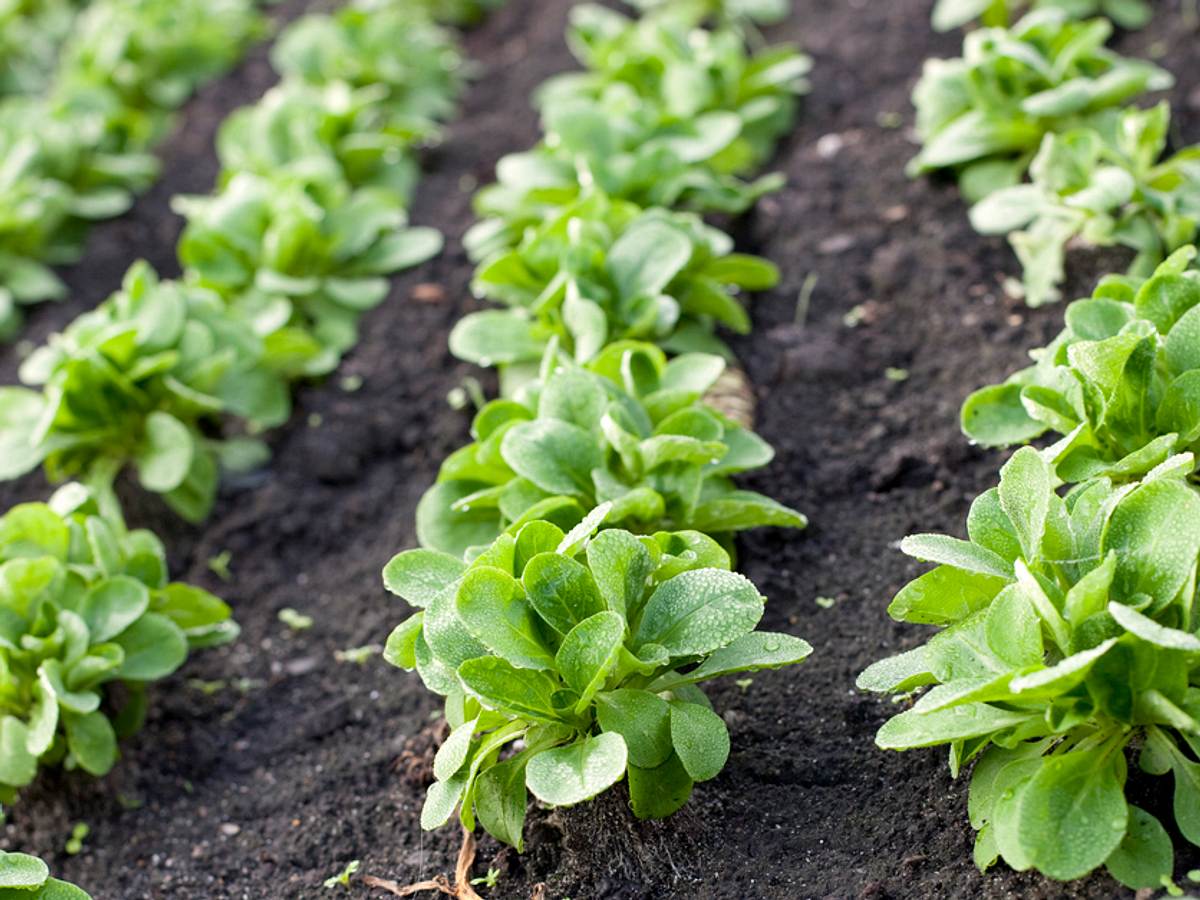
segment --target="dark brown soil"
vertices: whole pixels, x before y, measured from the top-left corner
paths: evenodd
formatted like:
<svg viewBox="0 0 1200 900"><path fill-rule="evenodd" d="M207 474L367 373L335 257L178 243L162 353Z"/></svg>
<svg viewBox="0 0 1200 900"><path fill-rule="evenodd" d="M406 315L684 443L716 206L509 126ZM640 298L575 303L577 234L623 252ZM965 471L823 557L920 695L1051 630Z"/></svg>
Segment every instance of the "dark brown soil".
<svg viewBox="0 0 1200 900"><path fill-rule="evenodd" d="M753 485L811 514L807 533L761 532L744 541L742 566L771 599L765 625L804 635L818 650L802 668L715 687L712 697L733 728L733 754L723 775L698 789L691 805L667 823L635 824L616 796L579 810L533 815L524 859L483 840L475 874L495 865L502 873L489 898L526 898L544 881L547 898L1106 898L1128 895L1101 875L1069 887L1001 869L981 877L971 864L964 781L951 781L942 752L882 753L871 736L893 707L854 690L854 675L874 659L915 644L921 633L884 616L889 597L920 568L894 549L899 537L916 529L960 532L969 499L992 483L1002 457L970 448L956 430L957 407L969 389L1002 377L1060 325L1061 309L1029 312L998 288L1016 266L1003 242L974 235L952 184L906 180L910 88L924 57L954 54L959 37L933 35L928 26L929 0L796 0L794 17L768 36L802 41L817 60L813 94L777 161L791 185L734 227L743 249L768 255L784 269L783 285L755 304L757 330L737 346L759 394L759 430L779 449L776 463ZM512 0L466 39L482 70L443 146L431 153L413 219L448 231L445 255L396 281L392 300L369 318L362 343L330 382L301 391L294 420L274 437L275 461L263 475L228 485L209 524L189 530L131 494L131 518L165 534L178 575L225 593L245 629L239 644L200 654L154 694L150 722L106 780L51 774L26 793L0 838L0 846L37 852L101 900L330 898L320 883L355 858L367 873L407 882L452 869L458 835L420 832L418 816L437 705L416 680L375 659L362 666L336 661L335 650L381 642L406 611L380 587L379 569L394 551L413 545L413 507L443 457L465 439L468 417L449 408L444 397L469 371L446 353L447 329L474 304L467 291L470 269L457 240L471 220L469 192L502 153L530 146L538 133L528 94L544 77L571 65L562 40L567 3ZM67 272L74 298L37 311L28 335L39 338L109 293L132 258L146 256L170 274L178 224L165 205L172 193L209 190L216 168L210 148L215 123L272 81L261 54L193 102L165 152L167 178L124 219L96 229L86 261ZM1197 36L1184 30L1177 2L1168 2L1145 33L1121 39L1126 52L1160 51L1182 84L1175 92L1178 139L1200 140ZM93 828L82 855L60 851L73 823L82 819ZM289 605L316 619L312 630L290 634L276 614ZM1106 260L1077 258L1072 292L1085 291ZM39 478L3 490L4 504L46 493ZM232 581L223 585L206 563L223 550L232 553ZM819 277L810 308L797 322L797 296L810 272ZM446 300L421 303L412 294L424 282L442 286ZM17 356L10 348L0 359L0 373L11 380ZM361 389L344 390L347 375L361 376ZM907 370L908 380L888 379L887 368ZM351 896L381 896L356 883ZM1142 788L1161 799L1167 784ZM884 127L898 113L906 127Z"/></svg>

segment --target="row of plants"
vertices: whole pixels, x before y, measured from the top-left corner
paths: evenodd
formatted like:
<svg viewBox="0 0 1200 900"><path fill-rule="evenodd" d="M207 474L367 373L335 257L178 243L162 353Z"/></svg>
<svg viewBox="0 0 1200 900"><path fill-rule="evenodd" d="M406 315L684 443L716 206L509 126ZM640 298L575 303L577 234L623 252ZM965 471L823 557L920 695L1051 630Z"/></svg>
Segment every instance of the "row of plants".
<svg viewBox="0 0 1200 900"><path fill-rule="evenodd" d="M160 165L151 152L169 131L173 112L201 85L230 68L268 29L255 0L76 0L42 0L18 5L11 22L4 22L4 40L16 44L0 72L0 153L5 161L0 177L0 339L13 338L20 328L22 305L63 297L66 289L51 268L80 258L90 223L119 215L158 177Z"/></svg>
<svg viewBox="0 0 1200 900"><path fill-rule="evenodd" d="M567 39L582 71L551 78L535 94L545 134L536 148L500 159L496 181L475 196L480 220L465 239L477 267L474 293L501 306L465 316L451 332L449 349L460 358L499 370L500 395L476 411L469 444L452 453L416 509L419 548L399 553L384 569L385 585L417 610L390 634L384 656L443 697L450 734L438 751L420 822L431 830L456 817L469 832L477 826L520 851L529 796L548 806L577 805L624 781L635 817L663 818L686 804L695 784L715 777L727 761L731 738L699 684L722 675L798 664L812 649L798 637L756 631L766 601L749 580L733 571L735 533L758 526L804 527L804 516L772 499L736 486L732 476L767 465L773 450L749 427L705 401L731 356L716 328L750 329L742 293L775 285L779 273L767 260L734 252L730 237L702 221L705 213L741 211L782 182L778 176L751 177L793 122L810 62L790 46L750 50L745 35L785 11L775 2L642 2L638 18L586 3L571 10Z"/></svg>
<svg viewBox="0 0 1200 900"><path fill-rule="evenodd" d="M972 441L992 448L1024 444L1052 434L1055 441L1018 449L1001 469L999 484L974 500L966 521L967 539L920 533L903 540L901 550L936 566L904 587L888 607L893 619L937 627L927 642L869 667L858 679L860 688L917 699L878 730L877 743L888 750L948 745L951 774L971 769L968 810L980 871L998 862L1061 880L1078 879L1100 867L1129 888L1175 890L1173 842L1159 817L1126 797L1130 763L1150 777L1174 773L1173 825L1187 840L1200 846L1200 623L1196 616L1200 521L1195 454L1200 435L1200 270L1196 269L1195 220L1178 205L1196 202L1196 174L1167 179L1169 166L1194 166L1195 148L1158 164L1169 120L1165 104L1146 110L1108 108L1123 96L1170 82L1157 67L1113 56L1101 46L1110 29L1105 19L1074 23L1057 10L1039 9L1005 32L984 28L967 35L973 61L960 66L974 96L1021 98L1027 116L1003 105L962 104L963 116L979 125L973 149L960 137L942 145L970 151L955 161L965 192L984 191L972 214L1005 214L1009 231L1025 225L1017 199L1037 189L1051 170L1104 183L1087 195L1094 198L1122 183L1126 171L1110 159L1100 169L1063 155L1111 139L1163 176L1137 205L1124 200L1095 242L1120 233L1154 233L1157 244L1120 240L1139 254L1131 273L1102 278L1092 296L1067 305L1065 330L1007 382L974 392L962 407L962 429ZM929 114L933 80L942 64L933 64L917 92L918 116ZM1027 81L1037 59L1051 62L1057 83ZM1113 11L1135 16L1139 7L1113 3ZM919 165L931 164L929 132ZM1029 166L1035 183L1017 184ZM1088 207L1080 196L1071 209Z"/></svg>
<svg viewBox="0 0 1200 900"><path fill-rule="evenodd" d="M191 650L230 641L238 634L228 605L203 589L169 580L162 542L149 531L127 528L115 490L120 473L132 468L137 482L190 522L201 522L212 508L220 471L260 465L268 454L261 434L288 419L292 383L330 372L356 340L357 319L387 296L389 275L431 257L442 245L436 230L408 228L405 213L418 173L416 153L438 137L438 123L453 112L464 65L454 38L433 16L469 21L493 4L465 0L448 8L390 0L361 0L329 15L307 15L286 29L273 48L272 61L283 80L255 105L235 112L223 125L217 141L222 170L213 196L179 198L175 204L188 221L177 247L184 274L164 281L143 261L130 267L121 289L28 355L19 373L26 386L0 388L0 476L10 479L41 465L50 482L65 482L47 503L21 504L0 519L0 804L11 804L42 767L55 765L103 776L117 761L117 740L137 730L145 716L147 686L177 670ZM73 896L28 857L12 854L0 859L0 886L50 898ZM235 43L227 32L219 37L227 51Z"/></svg>
<svg viewBox="0 0 1200 900"><path fill-rule="evenodd" d="M1022 294L1031 307L1059 299L1068 249L1080 246L1128 248L1136 253L1128 274L1145 278L1173 251L1196 240L1200 223L1200 144L1170 152L1171 112L1165 100L1147 109L1132 104L1139 97L1171 87L1174 77L1154 63L1125 57L1106 47L1115 27L1108 17L1078 19L1078 14L1107 13L1126 25L1143 22L1150 8L1140 3L1041 3L1009 27L1008 4L941 3L938 12L953 8L957 14L944 21L966 21L983 11L986 20L998 23L967 33L961 58L928 60L914 94L921 151L910 163L910 174L945 171L954 175L970 208L970 221L980 233L1006 235L1023 268Z"/></svg>

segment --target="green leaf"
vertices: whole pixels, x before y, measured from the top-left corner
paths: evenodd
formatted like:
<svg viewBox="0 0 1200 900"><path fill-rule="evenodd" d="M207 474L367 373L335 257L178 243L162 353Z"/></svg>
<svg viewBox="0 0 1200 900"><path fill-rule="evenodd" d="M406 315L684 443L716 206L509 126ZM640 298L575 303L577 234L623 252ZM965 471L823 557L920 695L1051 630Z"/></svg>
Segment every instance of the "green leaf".
<svg viewBox="0 0 1200 900"><path fill-rule="evenodd" d="M523 829L528 801L525 783L525 759L513 758L494 765L481 773L474 785L473 794L476 815L486 831L498 840L515 847L519 853L523 851Z"/></svg>
<svg viewBox="0 0 1200 900"><path fill-rule="evenodd" d="M675 752L693 781L702 782L715 777L725 765L730 751L730 739L724 720L709 708L698 704L675 701L671 703L670 723L671 737Z"/></svg>
<svg viewBox="0 0 1200 900"><path fill-rule="evenodd" d="M101 776L110 771L117 758L116 735L107 717L101 712L94 712L82 716L70 715L64 717L64 722L69 750L81 768L93 775Z"/></svg>
<svg viewBox="0 0 1200 900"><path fill-rule="evenodd" d="M608 608L624 616L633 614L640 609L648 580L654 569L654 563L645 545L629 532L615 529L600 532L588 545L586 552L588 565L600 593Z"/></svg>
<svg viewBox="0 0 1200 900"><path fill-rule="evenodd" d="M479 485L460 481L445 481L434 484L422 497L416 509L416 534L423 547L440 551L460 559L470 547L490 544L501 531L501 518L496 509L483 506L462 510L454 510L454 503L475 493Z"/></svg>
<svg viewBox="0 0 1200 900"><path fill-rule="evenodd" d="M1045 530L1053 484L1050 470L1037 451L1031 448L1022 448L1015 453L1001 470L998 494L1001 506L1016 531L1025 559L1032 561L1040 558L1042 540Z"/></svg>
<svg viewBox="0 0 1200 900"><path fill-rule="evenodd" d="M561 716L552 701L558 687L555 681L543 672L529 669L518 669L505 660L493 657L479 657L464 661L458 668L458 675L464 687L486 707L513 715L551 723L561 721Z"/></svg>
<svg viewBox="0 0 1200 900"><path fill-rule="evenodd" d="M554 655L541 639L534 611L517 581L505 571L487 566L478 566L469 570L462 578L456 594L456 608L459 616L476 639L494 653L518 667L545 670L554 669Z"/></svg>
<svg viewBox="0 0 1200 900"><path fill-rule="evenodd" d="M25 854L0 851L0 888L31 890L42 886L49 877L49 868L41 859Z"/></svg>
<svg viewBox="0 0 1200 900"><path fill-rule="evenodd" d="M584 566L574 560L556 553L544 553L536 556L528 562L522 576L522 581L530 602L541 618L558 633L565 636L581 622L605 610L605 605L591 572Z"/></svg>
<svg viewBox="0 0 1200 900"><path fill-rule="evenodd" d="M115 638L114 642L122 648L126 657L118 672L119 677L132 681L147 681L163 678L175 671L186 660L188 649L187 641L182 631L169 619L157 613L147 613Z"/></svg>
<svg viewBox="0 0 1200 900"><path fill-rule="evenodd" d="M396 554L383 570L384 585L390 592L399 596L415 607L424 608L443 590L457 580L466 570L466 565L461 559L437 550L415 549Z"/></svg>
<svg viewBox="0 0 1200 900"><path fill-rule="evenodd" d="M591 472L603 463L600 447L589 434L575 425L555 419L540 419L535 421L519 423L506 433L501 444L501 453L506 463L519 475L551 494L588 495L593 491Z"/></svg>
<svg viewBox="0 0 1200 900"><path fill-rule="evenodd" d="M187 426L168 413L156 410L150 413L146 418L144 438L135 458L141 483L148 490L159 493L165 493L179 487L184 481L191 467L195 448L193 438Z"/></svg>
<svg viewBox="0 0 1200 900"><path fill-rule="evenodd" d="M487 310L470 314L459 320L449 335L449 347L454 357L486 367L538 360L542 356L546 343L535 324L516 311Z"/></svg>
<svg viewBox="0 0 1200 900"><path fill-rule="evenodd" d="M1174 868L1174 854L1170 837L1156 817L1129 803L1127 831L1122 841L1106 860L1106 866L1110 875L1125 886L1135 890L1144 888L1157 889L1172 875Z"/></svg>
<svg viewBox="0 0 1200 900"><path fill-rule="evenodd" d="M960 621L988 604L1005 585L1005 580L994 576L971 573L955 567L942 565L928 572L906 585L894 598L888 608L888 613L893 619L921 624L948 625Z"/></svg>
<svg viewBox="0 0 1200 900"><path fill-rule="evenodd" d="M876 744L883 749L911 749L987 735L1024 722L1033 714L1026 712L1008 711L983 703L973 703L927 712L910 710L893 717L880 728L876 736Z"/></svg>
<svg viewBox="0 0 1200 900"><path fill-rule="evenodd" d="M115 637L132 625L148 610L151 596L145 585L127 576L116 576L97 583L84 598L80 612L87 625L92 643L105 642Z"/></svg>
<svg viewBox="0 0 1200 900"><path fill-rule="evenodd" d="M605 680L615 667L624 636L625 624L623 618L617 613L609 611L597 613L575 626L565 637L555 659L557 669L564 682L579 695L578 708L583 708L603 685Z"/></svg>
<svg viewBox="0 0 1200 900"><path fill-rule="evenodd" d="M1128 809L1123 790L1124 782L1123 758L1119 752L1099 748L1094 750L1075 751L1047 758L1023 790L1019 810L1019 841L1031 864L1050 877L1066 881L1081 877L1103 863L1123 841L1128 823Z"/></svg>
<svg viewBox="0 0 1200 900"><path fill-rule="evenodd" d="M659 295L690 260L693 247L686 235L678 228L661 221L650 220L634 224L612 245L608 252L607 265L621 297L628 298Z"/></svg>
<svg viewBox="0 0 1200 900"><path fill-rule="evenodd" d="M616 689L596 695L597 718L603 731L620 734L626 743L630 764L644 768L654 768L663 763L672 754L671 708L667 701L650 691L627 688Z"/></svg>
<svg viewBox="0 0 1200 900"><path fill-rule="evenodd" d="M442 826L450 819L458 805L466 788L467 776L464 772L446 781L434 781L429 787L421 814L421 826L423 830L433 830Z"/></svg>
<svg viewBox="0 0 1200 900"><path fill-rule="evenodd" d="M811 654L812 648L806 641L788 634L754 631L746 634L714 652L699 665L685 673L671 672L654 681L655 690L666 690L680 684L695 683L734 673L779 668L800 663Z"/></svg>
<svg viewBox="0 0 1200 900"><path fill-rule="evenodd" d="M390 664L409 672L416 667L416 648L423 624L424 613L418 612L395 627L389 635L383 653L384 659Z"/></svg>
<svg viewBox="0 0 1200 900"><path fill-rule="evenodd" d="M475 731L478 725L478 717L462 723L454 728L438 750L434 759L433 770L435 778L440 781L447 781L457 773L467 761Z"/></svg>
<svg viewBox="0 0 1200 900"><path fill-rule="evenodd" d="M989 447L997 447L1025 443L1037 437L1046 431L1046 426L1032 418L1026 410L1021 399L1022 386L1016 384L1002 384L983 388L971 394L962 407L960 423L962 430L971 441Z"/></svg>
<svg viewBox="0 0 1200 900"><path fill-rule="evenodd" d="M1115 599L1127 601L1139 594L1145 594L1164 604L1172 600L1184 585L1195 566L1200 549L1200 499L1190 487L1173 480L1156 480L1141 485L1122 500L1113 512L1104 537L1102 552L1117 551L1117 566L1113 584Z"/></svg>
<svg viewBox="0 0 1200 900"><path fill-rule="evenodd" d="M905 537L901 542L901 551L920 560L953 566L965 571L1002 578L1011 578L1013 570L1010 563L986 548L968 541L963 541L949 536L934 534L918 534Z"/></svg>
<svg viewBox="0 0 1200 900"><path fill-rule="evenodd" d="M678 756L672 754L661 764L653 768L644 768L631 764L628 768L628 784L632 810L638 819L659 819L672 815L686 804L692 792L693 783Z"/></svg>
<svg viewBox="0 0 1200 900"><path fill-rule="evenodd" d="M663 645L672 656L705 655L732 642L752 630L762 616L764 599L747 579L735 573L717 569L701 569L682 573L658 586L646 604L633 641L637 647L652 643Z"/></svg>
<svg viewBox="0 0 1200 900"><path fill-rule="evenodd" d="M25 724L14 716L8 715L0 719L0 784L16 787L22 787L32 782L37 773L37 759L27 751L28 737L28 730Z"/></svg>
<svg viewBox="0 0 1200 900"><path fill-rule="evenodd" d="M606 732L599 735L582 738L567 746L544 751L533 756L529 761L526 772L526 783L530 791L541 801L551 806L570 806L592 798L617 782L624 775L627 763L626 743L618 733Z"/></svg>

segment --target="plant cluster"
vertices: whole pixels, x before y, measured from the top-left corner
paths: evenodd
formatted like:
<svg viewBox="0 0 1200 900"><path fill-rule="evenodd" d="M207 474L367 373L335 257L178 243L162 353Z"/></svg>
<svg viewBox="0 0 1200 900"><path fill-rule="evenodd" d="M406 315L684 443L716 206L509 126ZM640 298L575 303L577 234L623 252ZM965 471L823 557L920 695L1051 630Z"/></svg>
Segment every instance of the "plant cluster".
<svg viewBox="0 0 1200 900"><path fill-rule="evenodd" d="M179 200L190 219L179 246L184 276L162 281L145 262L131 267L120 290L27 356L19 373L26 387L0 388L0 477L12 478L41 464L52 482L74 477L45 504L23 504L0 521L0 803L10 803L43 765L62 765L102 776L117 760L117 739L140 727L148 684L177 670L192 649L223 643L238 633L225 603L197 587L169 581L162 542L150 532L127 529L112 484L131 465L139 482L189 521L201 521L210 510L220 470L261 463L266 451L259 434L290 415L289 381L330 371L354 341L358 316L387 294L386 275L425 259L441 247L438 233L404 225L418 146L436 137L436 122L451 113L462 61L449 34L404 3L362 2L330 16L303 18L284 35L274 53L285 80L256 107L235 114L220 135L222 177L216 197ZM251 6L237 19L238 0L202 4L95 0L62 52L73 68L55 84L70 84L74 119L50 117L34 136L69 170L77 157L99 168L82 182L97 210L117 203L103 178L150 171L131 154L164 127L161 113L233 59L261 22ZM84 895L50 879L34 859L0 859L0 886L60 900ZM0 232L0 272L17 272L23 285L45 284L51 276L22 257L5 255ZM38 158L35 138L21 145L15 116L5 178ZM105 160L73 143L72 129L105 128ZM62 241L54 220L45 220L46 240ZM0 104L0 135L12 111ZM483 6L469 1L455 7L462 14Z"/></svg>
<svg viewBox="0 0 1200 900"><path fill-rule="evenodd" d="M459 359L499 368L506 381L517 381L541 356L551 338L581 362L589 361L609 343L626 340L651 341L674 353L696 351L732 355L715 333L717 324L743 335L750 330L750 319L738 295L741 290L764 290L777 284L778 271L772 263L757 257L732 252L733 240L692 213L671 212L660 207L646 209L593 192L536 228L529 229L517 248L499 253L478 268L472 286L476 294L509 306L510 310L488 310L468 315L457 324L450 338L450 349Z"/></svg>
<svg viewBox="0 0 1200 900"><path fill-rule="evenodd" d="M13 337L20 323L19 305L61 297L65 288L48 267L78 258L89 222L121 214L157 175L158 164L150 152L165 133L173 111L201 84L230 67L250 44L264 33L264 22L252 0L96 0L80 10L67 0L55 3L40 1L32 19L13 13L30 27L48 17L46 39L62 45L57 53L35 40L25 45L31 54L49 52L55 60L53 72L28 73L22 52L3 59L22 89L0 100L0 154L5 159L0 184L0 337ZM25 29L4 27L5 40L21 40Z"/></svg>
<svg viewBox="0 0 1200 900"><path fill-rule="evenodd" d="M147 530L131 530L82 486L74 484L57 491L48 504L28 503L11 508L0 520L0 578L5 586L0 606L0 803L12 803L18 789L31 783L42 765L62 765L98 776L109 772L117 757L117 738L137 731L144 717L146 684L170 675L186 660L189 650L230 641L238 634L226 603L198 587L168 580L165 552L159 539Z"/></svg>
<svg viewBox="0 0 1200 900"><path fill-rule="evenodd" d="M573 9L568 39L585 72L554 77L536 94L547 135L534 151L501 159L496 183L477 194L477 209L484 217L465 240L478 265L474 293L509 307L468 314L450 333L455 356L500 370L501 397L481 404L471 427L473 441L448 457L417 507L418 549L399 553L384 570L385 585L419 610L390 635L384 656L443 696L451 733L438 752L421 826L436 829L456 814L469 831L477 825L519 850L529 795L550 806L575 805L625 781L636 817L665 818L686 803L695 783L717 776L728 756L730 736L697 683L723 675L799 663L811 650L799 637L754 632L765 600L747 579L730 571L735 533L758 526L804 527L804 516L767 496L738 487L731 476L767 465L774 451L750 429L704 402L732 354L715 333L718 326L745 333L751 324L737 292L773 287L779 272L766 260L734 252L729 236L703 222L700 212L742 210L778 180L742 181L790 125L809 61L789 48L748 53L745 33L785 11L772 0L643 1L644 17L635 20L590 4Z"/></svg>
<svg viewBox="0 0 1200 900"><path fill-rule="evenodd" d="M1123 57L1105 47L1113 27L1106 18L1077 21L1054 9L1042 9L1028 14L1011 28L983 28L965 35L962 58L928 60L913 94L922 149L909 165L910 175L948 168L957 170L961 188L968 199L979 200L1001 187L1020 182L1044 137L1105 118L1127 101L1145 92L1164 89L1174 83L1170 74L1151 63Z"/></svg>
<svg viewBox="0 0 1200 900"><path fill-rule="evenodd" d="M44 91L48 85L59 50L69 33L85 0L20 0L7 3L0 10L0 96L35 94Z"/></svg>
<svg viewBox="0 0 1200 900"><path fill-rule="evenodd" d="M545 221L569 217L582 197L597 192L644 207L658 206L702 212L743 212L762 194L780 188L782 177L769 174L747 182L744 177L767 159L776 140L792 126L798 97L806 91L810 59L785 45L749 53L740 32L730 26L707 30L697 24L715 7L773 7L769 4L704 4L656 4L645 17L633 20L603 7L583 3L572 10L568 42L585 71L552 77L536 93L546 137L532 150L503 157L497 168L497 182L480 190L475 209L484 218L468 232L464 242L473 258L484 261L521 243L527 232Z"/></svg>
<svg viewBox="0 0 1200 900"><path fill-rule="evenodd" d="M90 896L76 886L50 876L48 866L41 860L28 854L0 852L0 890L3 896L9 896L23 900L91 900Z"/></svg>
<svg viewBox="0 0 1200 900"><path fill-rule="evenodd" d="M1101 476L1121 481L1140 478L1175 454L1200 450L1200 270L1186 268L1197 257L1196 248L1188 246L1175 253L1147 280L1118 275L1101 280L1092 297L1073 302L1066 308L1066 328L1050 345L1032 352L1035 364L1013 375L1003 384L986 387L970 395L962 410L962 429L973 441L990 447L1024 443L1051 431L1062 437L1048 452L1059 480L1074 483Z"/></svg>
<svg viewBox="0 0 1200 900"><path fill-rule="evenodd" d="M685 804L695 783L716 777L727 760L730 743L727 728L697 684L721 675L798 664L812 649L797 637L755 631L765 600L746 578L730 571L730 557L714 539L693 530L639 536L613 527L592 535L613 508L604 503L567 534L545 518L512 526L467 563L455 556L424 548L400 553L385 568L386 585L420 611L394 629L384 654L394 665L418 671L427 688L446 697L446 714L452 730L434 758L435 777L422 812L422 827L438 828L458 810L463 826L473 830L476 822L497 839L520 848L529 793L550 807L583 803L625 778L636 817L665 818Z"/></svg>
<svg viewBox="0 0 1200 900"><path fill-rule="evenodd" d="M123 289L34 352L19 372L27 387L0 390L0 444L6 452L0 476L11 478L44 463L49 479L81 478L97 491L110 492L114 477L128 464L136 465L139 482L190 521L203 521L212 506L221 469L241 470L263 462L267 449L256 435L286 420L290 411L289 381L330 373L357 339L358 319L388 295L388 275L429 258L441 248L441 235L432 229L407 227L406 208L416 176L415 150L437 135L437 121L449 114L461 82L461 58L449 33L406 5L373 3L300 19L282 35L272 56L285 78L256 105L234 113L219 132L218 147L223 169L214 195L175 198L175 208L188 219L177 247L184 277L163 282L142 262L130 269Z"/></svg>
<svg viewBox="0 0 1200 900"><path fill-rule="evenodd" d="M982 14L988 26L966 35L962 59L929 61L914 94L922 150L909 166L911 175L948 167L957 170L962 194L973 203L970 220L980 233L1007 235L1024 270L1022 293L1031 307L1059 299L1069 245L1122 246L1136 253L1129 273L1145 277L1173 251L1196 240L1200 232L1200 145L1169 152L1170 110L1165 102L1146 110L1128 104L1141 95L1172 86L1171 74L1148 62L1121 57L1104 46L1114 29L1108 16L1127 27L1140 27L1150 15L1149 5L1132 0L1043 3L1011 27L1006 27L1009 3L944 0L935 11L935 21L951 26ZM1103 14L1080 22L1077 16Z"/></svg>
<svg viewBox="0 0 1200 900"><path fill-rule="evenodd" d="M542 376L522 386L512 398L492 400L478 411L472 426L473 442L452 454L441 466L437 482L426 492L417 509L417 535L423 546L461 557L493 542L501 532L531 521L547 521L569 531L599 504L610 504L604 522L638 532L693 530L720 538L728 547L733 532L761 526L804 527L804 516L757 492L737 488L730 476L767 465L774 451L760 437L705 404L701 398L725 369L722 358L693 352L668 360L662 350L651 344L619 342L607 345L593 361L581 367L551 347L542 363Z"/></svg>
<svg viewBox="0 0 1200 900"><path fill-rule="evenodd" d="M860 688L901 693L928 686L913 707L889 720L878 732L877 744L893 750L949 744L953 772L975 759L970 788L970 820L977 833L974 859L982 870L1001 858L1018 871L1032 868L1059 880L1077 879L1103 864L1114 878L1133 888L1155 888L1171 881L1174 854L1169 836L1157 817L1126 799L1127 749L1135 750L1140 769L1155 776L1174 771L1176 827L1192 842L1200 843L1197 743L1200 640L1196 618L1196 573L1200 551L1200 497L1187 480L1195 464L1191 452L1171 457L1140 479L1118 487L1107 476L1085 481L1060 498L1052 466L1035 449L1023 447L1002 469L999 485L976 499L967 521L968 541L941 535L914 535L901 544L906 553L939 565L901 590L888 609L897 620L940 626L941 630L920 647L873 665L859 677Z"/></svg>

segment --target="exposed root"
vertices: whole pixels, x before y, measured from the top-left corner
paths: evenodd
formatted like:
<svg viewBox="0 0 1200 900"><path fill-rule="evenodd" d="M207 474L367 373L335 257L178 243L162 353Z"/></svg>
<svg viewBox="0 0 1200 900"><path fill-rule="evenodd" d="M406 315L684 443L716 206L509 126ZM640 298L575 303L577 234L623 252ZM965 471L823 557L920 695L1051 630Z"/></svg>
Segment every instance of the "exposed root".
<svg viewBox="0 0 1200 900"><path fill-rule="evenodd" d="M756 399L751 385L744 371L737 367L732 366L725 369L703 398L706 403L722 414L748 429L753 429L756 411Z"/></svg>
<svg viewBox="0 0 1200 900"><path fill-rule="evenodd" d="M380 889L399 897L406 897L428 891L438 892L460 900L483 900L470 884L470 873L476 854L476 842L473 833L463 830L463 840L457 859L453 885L445 875L439 874L430 879L402 886L397 882L368 875L362 877L363 883L370 887Z"/></svg>

